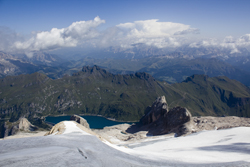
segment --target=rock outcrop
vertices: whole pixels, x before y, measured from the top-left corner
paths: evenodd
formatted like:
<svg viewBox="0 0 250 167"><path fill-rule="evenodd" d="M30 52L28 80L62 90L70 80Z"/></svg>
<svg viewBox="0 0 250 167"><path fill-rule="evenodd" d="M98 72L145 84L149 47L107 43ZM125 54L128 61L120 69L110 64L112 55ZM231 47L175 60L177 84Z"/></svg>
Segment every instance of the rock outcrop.
<svg viewBox="0 0 250 167"><path fill-rule="evenodd" d="M161 117L165 115L164 114L168 112L168 106L166 101L165 96L160 96L162 97L158 97L154 102L151 107L149 105L146 109L145 114L140 120L140 122L144 125L146 125L152 123L156 121Z"/></svg>
<svg viewBox="0 0 250 167"><path fill-rule="evenodd" d="M194 123L192 120L192 116L190 112L185 108L179 107L175 107L169 110L168 107L167 103L165 99L165 96L161 96L156 99L152 106L147 108L145 112L145 115L141 118L139 128L131 127L126 131L128 132L132 132L134 128L137 131L148 131L148 135L161 135L171 133L175 133L176 136L179 136L191 133L194 127Z"/></svg>
<svg viewBox="0 0 250 167"><path fill-rule="evenodd" d="M26 118L20 118L18 121L14 122L5 122L4 127L4 137L5 137L16 134L17 133L21 131L23 131L28 132L37 130L38 128L30 123Z"/></svg>
<svg viewBox="0 0 250 167"><path fill-rule="evenodd" d="M187 109L178 106L173 108L169 110L167 103L164 96L157 98L151 106L146 109L145 114L140 120L140 124L129 127L125 132L132 133L136 133L140 131L148 131L147 135L160 135L172 133L175 133L175 136L180 136L205 130L215 130L224 129L243 126L250 127L250 118L242 118L233 116L225 117L192 117L191 113Z"/></svg>
<svg viewBox="0 0 250 167"><path fill-rule="evenodd" d="M165 132L169 133L174 132L172 133L176 133L177 136L179 136L190 133L192 132L193 126L194 125L192 120L192 116L190 112L185 108L179 107L174 107L166 114L164 118L165 126Z"/></svg>
<svg viewBox="0 0 250 167"><path fill-rule="evenodd" d="M72 120L82 125L87 128L89 128L89 125L87 121L83 118L77 115L74 115L70 117L70 120Z"/></svg>
<svg viewBox="0 0 250 167"><path fill-rule="evenodd" d="M45 136L53 134L58 135L62 134L65 130L65 126L63 122L64 121L60 122L53 126L49 132L45 134Z"/></svg>

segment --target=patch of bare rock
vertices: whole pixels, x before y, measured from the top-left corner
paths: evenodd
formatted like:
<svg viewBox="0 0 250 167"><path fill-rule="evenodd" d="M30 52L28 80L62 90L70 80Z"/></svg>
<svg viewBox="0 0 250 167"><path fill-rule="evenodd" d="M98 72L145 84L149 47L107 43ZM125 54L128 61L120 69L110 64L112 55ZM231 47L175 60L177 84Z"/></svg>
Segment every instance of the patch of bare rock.
<svg viewBox="0 0 250 167"><path fill-rule="evenodd" d="M196 131L209 130L216 130L232 128L237 127L242 127L242 126L246 127L250 127L250 118L238 117L234 116L220 117L213 117L210 116L206 117L193 117L193 121L195 124Z"/></svg>
<svg viewBox="0 0 250 167"><path fill-rule="evenodd" d="M60 122L53 126L50 131L45 134L45 136L53 134L55 135L59 135L63 133L65 130L65 126L63 122L64 121Z"/></svg>
<svg viewBox="0 0 250 167"><path fill-rule="evenodd" d="M14 135L21 132L32 132L38 130L38 128L30 123L26 118L20 118L18 121L14 122L9 122L9 121L4 124L4 137L5 137L9 136Z"/></svg>

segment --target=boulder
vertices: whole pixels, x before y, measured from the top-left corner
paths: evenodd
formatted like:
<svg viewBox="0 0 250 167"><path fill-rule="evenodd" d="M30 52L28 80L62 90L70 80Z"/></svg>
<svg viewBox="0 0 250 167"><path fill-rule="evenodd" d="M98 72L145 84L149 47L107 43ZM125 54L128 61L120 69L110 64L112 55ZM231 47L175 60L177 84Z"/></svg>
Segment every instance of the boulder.
<svg viewBox="0 0 250 167"><path fill-rule="evenodd" d="M171 133L172 132L176 134L176 136L180 136L186 134L191 133L192 131L193 124L192 117L191 113L185 108L179 107L180 106L172 108L166 115L164 119L166 123L166 127L167 131Z"/></svg>
<svg viewBox="0 0 250 167"><path fill-rule="evenodd" d="M70 117L70 120L72 120L82 125L87 128L89 128L89 125L87 121L83 118L77 115L74 115Z"/></svg>
<svg viewBox="0 0 250 167"><path fill-rule="evenodd" d="M170 128L173 128L190 121L192 117L191 113L185 108L179 107L180 106L176 107L175 107L170 110L165 116L166 126Z"/></svg>

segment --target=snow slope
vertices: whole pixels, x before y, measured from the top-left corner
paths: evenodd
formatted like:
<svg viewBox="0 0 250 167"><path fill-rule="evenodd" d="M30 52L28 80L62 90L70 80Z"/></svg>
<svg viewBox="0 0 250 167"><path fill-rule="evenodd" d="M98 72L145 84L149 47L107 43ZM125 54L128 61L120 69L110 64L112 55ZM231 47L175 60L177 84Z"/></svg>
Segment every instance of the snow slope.
<svg viewBox="0 0 250 167"><path fill-rule="evenodd" d="M249 150L250 144L250 128L236 128L227 130L215 131L208 131L199 133L184 137L174 138L160 138L157 140L151 141L147 140L143 142L126 145L127 147L113 145L109 143L105 144L95 136L91 135L77 127L75 123L70 121L65 121L64 124L66 129L62 135L53 135L37 137L3 140L0 141L0 166L86 166L104 166L108 167L127 166L210 166L250 166L250 154Z"/></svg>
<svg viewBox="0 0 250 167"><path fill-rule="evenodd" d="M137 155L145 156L145 158L152 157L158 157L159 159L180 160L183 162L194 163L213 163L228 162L245 161L250 163L250 127L239 127L235 128L223 130L205 131L187 136L183 137L161 139L157 141L151 141L138 143L134 143L126 146L136 151L134 154Z"/></svg>

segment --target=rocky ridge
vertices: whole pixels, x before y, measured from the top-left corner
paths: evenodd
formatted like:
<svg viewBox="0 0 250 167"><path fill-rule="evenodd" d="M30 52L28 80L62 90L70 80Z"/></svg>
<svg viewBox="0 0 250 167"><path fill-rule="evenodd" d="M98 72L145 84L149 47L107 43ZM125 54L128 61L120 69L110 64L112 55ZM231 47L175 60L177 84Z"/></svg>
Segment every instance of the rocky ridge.
<svg viewBox="0 0 250 167"><path fill-rule="evenodd" d="M14 135L20 132L30 132L38 130L38 128L30 123L26 118L20 118L18 121L14 122L5 122L4 127L4 137L11 136L9 135Z"/></svg>

